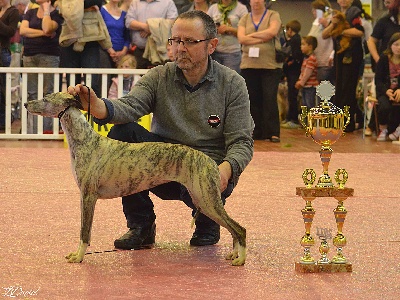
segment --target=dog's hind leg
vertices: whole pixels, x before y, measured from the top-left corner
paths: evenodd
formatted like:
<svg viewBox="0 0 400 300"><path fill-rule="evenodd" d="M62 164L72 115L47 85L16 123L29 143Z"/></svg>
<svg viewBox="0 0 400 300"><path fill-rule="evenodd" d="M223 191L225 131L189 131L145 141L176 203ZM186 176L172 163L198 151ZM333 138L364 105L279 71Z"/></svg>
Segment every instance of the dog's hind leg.
<svg viewBox="0 0 400 300"><path fill-rule="evenodd" d="M73 252L67 255L66 258L69 262L73 263L77 263L82 262L88 246L90 242L91 232L93 221L95 206L97 199L97 197L93 195L84 195L86 196L81 195L81 224L80 243L76 252Z"/></svg>
<svg viewBox="0 0 400 300"><path fill-rule="evenodd" d="M244 265L246 258L246 229L230 217L225 210L220 196L218 188L204 189L205 186L203 185L200 193L196 192L193 190L190 192L196 206L198 206L202 213L220 225L226 228L231 233L233 240L233 251L226 256L226 260L231 260L232 265L237 266ZM202 199L202 201L196 201L196 199Z"/></svg>

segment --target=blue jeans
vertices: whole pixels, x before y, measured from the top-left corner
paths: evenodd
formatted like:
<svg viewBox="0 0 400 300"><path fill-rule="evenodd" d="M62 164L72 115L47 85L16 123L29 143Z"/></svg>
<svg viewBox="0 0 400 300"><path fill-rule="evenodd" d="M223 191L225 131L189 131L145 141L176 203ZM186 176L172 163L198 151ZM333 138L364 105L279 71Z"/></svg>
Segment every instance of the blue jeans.
<svg viewBox="0 0 400 300"><path fill-rule="evenodd" d="M214 60L215 60L221 64L228 67L233 70L240 74L241 53L242 52L238 51L240 52L228 53L215 52L211 55Z"/></svg>
<svg viewBox="0 0 400 300"><path fill-rule="evenodd" d="M122 197L123 211L127 221L127 227L132 228L137 224L146 224L154 222L156 217L153 203L149 196L149 190L138 193ZM161 137L148 131L140 125L134 122L133 123L114 125L107 136L113 139L131 143L150 142L164 142ZM184 186L177 182L169 182L150 189L151 192L163 200L182 200L192 211L193 216L196 210L188 191ZM224 204L225 203L225 199L230 196L234 188L233 183L230 182L226 190L222 193L221 197ZM213 221L203 215L201 218L206 223L212 223Z"/></svg>
<svg viewBox="0 0 400 300"><path fill-rule="evenodd" d="M307 106L308 109L312 108L316 106L316 88L314 87L303 87L302 90L302 105Z"/></svg>
<svg viewBox="0 0 400 300"><path fill-rule="evenodd" d="M33 67L54 68L58 68L60 63L60 57L43 54L39 54L32 56L23 56L23 63L24 67ZM28 74L27 90L28 94L28 100L34 100L38 99L38 74ZM54 74L43 74L43 95L49 94L54 92ZM37 116L32 115L28 113L28 133L37 133ZM53 118L43 118L43 131L51 131L53 126Z"/></svg>

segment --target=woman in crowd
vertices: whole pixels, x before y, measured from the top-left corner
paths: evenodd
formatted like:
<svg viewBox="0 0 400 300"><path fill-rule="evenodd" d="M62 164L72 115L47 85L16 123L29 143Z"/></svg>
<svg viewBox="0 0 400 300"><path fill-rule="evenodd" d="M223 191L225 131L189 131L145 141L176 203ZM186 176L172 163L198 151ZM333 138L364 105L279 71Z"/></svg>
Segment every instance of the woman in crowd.
<svg viewBox="0 0 400 300"><path fill-rule="evenodd" d="M322 35L323 29L329 25L330 19L329 11L331 7L329 1L325 0L316 0L311 3L312 11L313 16L315 19L308 35L316 37L318 45L314 52L317 59L318 69L318 80L320 81L327 80L333 83L335 78L334 74L333 61L331 58L331 54L333 53L333 43L332 39L323 39ZM318 9L321 14L322 12L322 17L317 14Z"/></svg>
<svg viewBox="0 0 400 300"><path fill-rule="evenodd" d="M378 116L380 133L376 141L386 141L388 137L393 141L399 139L400 133L399 119L400 113L400 106L395 106L392 104L400 102L400 32L394 33L388 43L388 47L381 56L376 66L375 80L376 88L376 93L379 105L378 106Z"/></svg>
<svg viewBox="0 0 400 300"><path fill-rule="evenodd" d="M352 4L353 0L337 0L341 10L350 26L350 28L338 31L341 25L340 14L334 14L331 23L323 30L322 35L324 39L330 38L334 37L334 47L335 51L334 60L334 64L336 72L336 93L334 103L339 107L350 106L350 123L346 128L346 132L352 132L356 129L355 124L358 104L356 98L356 91L358 83L361 66L363 62L363 55L362 38L364 34L364 30L361 24L361 10ZM344 52L340 42L343 39L349 39L349 45ZM338 35L335 34L339 31Z"/></svg>
<svg viewBox="0 0 400 300"><path fill-rule="evenodd" d="M127 12L123 10L119 7L121 0L110 0L106 4L102 6L100 11L105 23L109 33L111 39L112 47L106 50L102 49L100 51L100 60L102 68L116 68L119 61L122 57L126 55L130 46L130 40L129 31L125 25L125 17ZM107 88L111 86L111 80L112 76L108 76Z"/></svg>
<svg viewBox="0 0 400 300"><path fill-rule="evenodd" d="M222 64L240 73L241 51L241 46L239 43L237 36L237 29L240 18L248 13L246 6L236 0L219 0L218 3L212 4L207 13L212 17L218 28L218 36L219 42L215 51L212 55L213 59Z"/></svg>
<svg viewBox="0 0 400 300"><path fill-rule="evenodd" d="M242 48L241 74L244 78L249 92L251 113L255 123L255 128L253 134L253 138L257 140L267 140L273 142L280 142L280 128L279 115L277 101L277 95L279 82L282 75L282 64L275 61L275 47L281 47L277 36L281 28L281 21L279 13L273 10L267 8L264 0L250 0L251 12L243 16L239 22L238 29L238 38Z"/></svg>
<svg viewBox="0 0 400 300"><path fill-rule="evenodd" d="M108 53L107 58L110 66L103 66L106 67L111 67L115 68L117 63L123 56L127 54L129 48L130 42L129 32L125 25L125 21L126 11L123 11L119 6L120 0L110 0L108 3L102 6L100 11L109 32L112 44L112 48L108 49L107 52Z"/></svg>
<svg viewBox="0 0 400 300"><path fill-rule="evenodd" d="M39 7L27 11L23 18L20 28L20 34L24 37L24 44L23 63L24 67L35 67L58 68L60 63L60 56L59 37L61 30L61 25L63 19L53 5L55 0L50 1L46 0L36 0ZM29 74L27 86L28 94L28 100L33 100L38 98L38 78L37 74ZM45 94L54 92L54 78L53 74L44 74L43 83L43 90ZM37 133L36 120L36 116L28 114L28 133ZM44 133L52 131L52 118L44 118Z"/></svg>

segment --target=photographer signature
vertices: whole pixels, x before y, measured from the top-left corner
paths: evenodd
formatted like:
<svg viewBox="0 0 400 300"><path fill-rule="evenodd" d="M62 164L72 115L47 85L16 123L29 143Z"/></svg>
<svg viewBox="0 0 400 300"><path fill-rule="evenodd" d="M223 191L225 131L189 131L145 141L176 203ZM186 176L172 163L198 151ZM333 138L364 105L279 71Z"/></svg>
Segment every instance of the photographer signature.
<svg viewBox="0 0 400 300"><path fill-rule="evenodd" d="M1 296L13 298L22 297L24 298L30 296L35 296L37 295L40 288L39 288L36 290L25 290L20 286L12 286L8 287L2 287L4 291L3 295Z"/></svg>

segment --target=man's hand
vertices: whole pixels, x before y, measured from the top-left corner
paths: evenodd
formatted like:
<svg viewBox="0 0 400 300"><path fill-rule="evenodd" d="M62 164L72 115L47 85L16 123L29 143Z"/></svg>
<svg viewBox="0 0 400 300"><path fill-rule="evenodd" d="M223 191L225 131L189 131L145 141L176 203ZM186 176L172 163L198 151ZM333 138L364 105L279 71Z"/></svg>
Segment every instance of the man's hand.
<svg viewBox="0 0 400 300"><path fill-rule="evenodd" d="M107 117L108 113L104 101L98 98L93 89L90 89L90 95L89 92L89 88L81 84L77 84L75 87L71 86L69 86L67 90L70 95L76 96L78 95L82 104L83 107L87 112L88 108L88 104L90 99L91 109L91 114L95 117L99 119L104 119Z"/></svg>
<svg viewBox="0 0 400 300"><path fill-rule="evenodd" d="M227 188L229 179L231 178L232 174L232 168L229 162L225 161L218 166L220 173L220 184L221 192L222 192Z"/></svg>

